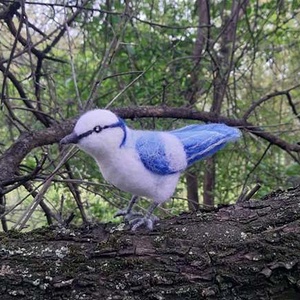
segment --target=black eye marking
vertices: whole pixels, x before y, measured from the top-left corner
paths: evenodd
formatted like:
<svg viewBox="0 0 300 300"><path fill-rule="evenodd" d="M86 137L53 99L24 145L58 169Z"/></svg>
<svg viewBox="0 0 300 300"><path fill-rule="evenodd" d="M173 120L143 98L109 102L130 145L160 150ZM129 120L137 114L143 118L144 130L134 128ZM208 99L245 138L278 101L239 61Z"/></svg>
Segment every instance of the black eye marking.
<svg viewBox="0 0 300 300"><path fill-rule="evenodd" d="M93 131L97 133L101 132L103 128L102 127L98 125L99 126L95 126L93 129Z"/></svg>
<svg viewBox="0 0 300 300"><path fill-rule="evenodd" d="M124 134L120 147L122 147L125 143L127 136L126 127L124 122L120 117L119 120L115 123L108 125L103 126L103 127L99 125L95 126L92 130L89 130L77 136L77 142L80 142L81 139L85 138L94 133L99 133L103 130L106 129L119 127L123 130Z"/></svg>

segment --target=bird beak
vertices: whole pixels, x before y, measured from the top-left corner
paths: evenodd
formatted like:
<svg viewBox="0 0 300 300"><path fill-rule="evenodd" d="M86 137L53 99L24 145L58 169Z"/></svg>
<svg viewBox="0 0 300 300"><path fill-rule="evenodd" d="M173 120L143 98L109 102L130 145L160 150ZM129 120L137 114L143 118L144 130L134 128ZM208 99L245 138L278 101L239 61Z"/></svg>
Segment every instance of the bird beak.
<svg viewBox="0 0 300 300"><path fill-rule="evenodd" d="M76 133L72 132L72 133L66 136L62 139L60 141L60 145L71 144L77 144L79 140L78 135Z"/></svg>

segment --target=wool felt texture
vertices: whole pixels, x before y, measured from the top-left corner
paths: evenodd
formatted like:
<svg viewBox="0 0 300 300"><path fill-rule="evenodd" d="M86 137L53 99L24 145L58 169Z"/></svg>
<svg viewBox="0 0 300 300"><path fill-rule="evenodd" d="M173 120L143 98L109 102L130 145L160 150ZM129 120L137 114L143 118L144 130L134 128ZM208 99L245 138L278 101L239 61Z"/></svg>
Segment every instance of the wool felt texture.
<svg viewBox="0 0 300 300"><path fill-rule="evenodd" d="M173 195L181 173L188 167L197 161L209 157L224 147L227 143L235 141L242 135L238 129L222 124L191 125L179 129L168 131L152 131L136 130L129 128L123 120L109 110L97 109L85 113L78 120L72 133L61 140L61 144L73 143L95 159L104 178L116 187L133 195L132 200L127 209L121 211L116 215L122 215L128 220L137 214L131 212L132 208L138 197L145 197L151 199L153 203L145 216L135 218L132 222L134 230L145 224L149 229L153 229L153 223L156 218L151 215L156 206L166 201Z"/></svg>

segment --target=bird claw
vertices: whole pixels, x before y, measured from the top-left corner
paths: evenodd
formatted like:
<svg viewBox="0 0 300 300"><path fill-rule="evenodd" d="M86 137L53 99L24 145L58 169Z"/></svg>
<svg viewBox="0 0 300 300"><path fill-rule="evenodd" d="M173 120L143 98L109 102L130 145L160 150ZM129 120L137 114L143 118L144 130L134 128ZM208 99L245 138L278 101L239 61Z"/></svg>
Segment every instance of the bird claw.
<svg viewBox="0 0 300 300"><path fill-rule="evenodd" d="M159 219L159 218L153 215L150 217L142 217L136 218L128 223L131 225L131 229L132 231L136 231L136 229L143 225L145 225L151 232L153 229L154 223L158 221Z"/></svg>
<svg viewBox="0 0 300 300"><path fill-rule="evenodd" d="M135 218L143 216L141 213L133 212L128 213L128 211L126 210L120 210L114 215L115 219L117 217L123 216L124 217L124 221L130 222L131 219L135 219Z"/></svg>

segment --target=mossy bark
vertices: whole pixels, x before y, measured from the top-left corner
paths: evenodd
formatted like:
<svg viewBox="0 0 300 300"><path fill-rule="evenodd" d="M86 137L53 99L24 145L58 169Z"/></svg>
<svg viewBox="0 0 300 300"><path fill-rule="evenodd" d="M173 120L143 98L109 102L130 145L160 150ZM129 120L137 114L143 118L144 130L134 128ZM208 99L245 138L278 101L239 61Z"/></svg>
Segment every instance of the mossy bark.
<svg viewBox="0 0 300 300"><path fill-rule="evenodd" d="M284 192L278 191L262 200L253 200L233 206L223 207L210 212L199 211L162 221L155 228L153 232L141 231L133 233L119 226L108 224L100 224L76 228L60 228L56 227L44 228L27 233L21 233L14 231L0 235L0 255L1 259L0 272L0 299L137 299L179 299L300 299L300 225L300 188Z"/></svg>

